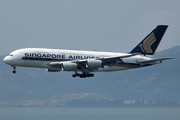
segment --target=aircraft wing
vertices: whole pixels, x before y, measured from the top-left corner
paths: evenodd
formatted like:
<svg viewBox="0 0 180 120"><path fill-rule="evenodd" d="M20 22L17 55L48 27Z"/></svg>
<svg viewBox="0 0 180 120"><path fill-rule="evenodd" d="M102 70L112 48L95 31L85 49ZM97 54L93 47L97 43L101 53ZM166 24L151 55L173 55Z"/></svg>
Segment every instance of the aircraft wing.
<svg viewBox="0 0 180 120"><path fill-rule="evenodd" d="M125 58L131 57L137 55L141 55L138 53L135 53L131 54L122 56L108 57L100 58L100 60L102 60L104 62L110 62L123 61L120 59Z"/></svg>
<svg viewBox="0 0 180 120"><path fill-rule="evenodd" d="M173 59L175 58L161 58L157 59L147 60L138 61L138 63L143 64L155 64L160 63L164 60Z"/></svg>
<svg viewBox="0 0 180 120"><path fill-rule="evenodd" d="M102 60L103 64L106 65L104 64L108 65L108 64L113 62L122 61L121 58L126 58L131 57L137 55L139 55L139 53L134 53L132 54L121 56L107 57L95 59L94 60ZM86 59L82 60L76 60L71 62L76 63L83 66L86 65L87 61L87 60L91 60L89 59ZM90 59L92 60L94 59Z"/></svg>
<svg viewBox="0 0 180 120"><path fill-rule="evenodd" d="M89 68L87 67L87 63L88 61L92 61L96 60L94 61L98 60L96 61L101 60L104 66L105 65L110 65L110 63L114 63L118 61L124 62L120 59L122 58L126 58L131 57L137 55L139 55L139 53L134 53L132 54L121 56L107 57L95 59L91 59L77 60L70 61L60 62L53 62L46 64L52 68L59 69L63 70L62 69L63 67L63 63L76 63L79 69L80 67L80 70L87 70L92 71L95 69Z"/></svg>

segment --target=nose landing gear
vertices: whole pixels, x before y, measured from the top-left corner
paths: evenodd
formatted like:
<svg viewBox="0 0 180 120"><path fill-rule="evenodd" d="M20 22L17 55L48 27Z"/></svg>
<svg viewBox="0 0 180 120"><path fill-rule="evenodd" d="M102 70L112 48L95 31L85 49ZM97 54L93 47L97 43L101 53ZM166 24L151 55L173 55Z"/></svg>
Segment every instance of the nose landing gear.
<svg viewBox="0 0 180 120"><path fill-rule="evenodd" d="M14 65L13 67L14 71L13 69L13 74L16 74L16 67Z"/></svg>

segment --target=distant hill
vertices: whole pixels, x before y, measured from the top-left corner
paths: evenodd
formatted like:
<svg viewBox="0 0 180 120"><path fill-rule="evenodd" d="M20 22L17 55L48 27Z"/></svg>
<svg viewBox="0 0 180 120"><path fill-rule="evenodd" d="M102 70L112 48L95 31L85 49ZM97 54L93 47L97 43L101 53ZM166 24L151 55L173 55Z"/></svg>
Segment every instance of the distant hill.
<svg viewBox="0 0 180 120"><path fill-rule="evenodd" d="M17 67L17 74L12 74L12 68L2 62L4 56L0 56L1 61L0 62L0 102L11 102L27 100L44 100L49 99L53 96L57 96L61 94L72 94L95 93L100 94L109 98L132 99L154 99L179 100L180 98L180 52L180 46L175 46L175 47L156 53L154 57L156 58L167 57L174 57L175 59L165 61L161 64L156 65L148 67L141 68L124 71L95 73L95 77L91 78L82 79L78 78L72 78L71 76L74 72L64 72L48 73L45 69Z"/></svg>

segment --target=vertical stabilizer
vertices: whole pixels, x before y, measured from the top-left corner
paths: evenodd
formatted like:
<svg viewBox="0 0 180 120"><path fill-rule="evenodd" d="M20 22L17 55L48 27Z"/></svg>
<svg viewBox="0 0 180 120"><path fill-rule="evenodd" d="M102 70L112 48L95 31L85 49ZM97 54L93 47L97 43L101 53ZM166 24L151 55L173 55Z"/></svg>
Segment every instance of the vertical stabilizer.
<svg viewBox="0 0 180 120"><path fill-rule="evenodd" d="M160 25L158 26L148 35L129 53L140 53L146 55L154 55L164 35L168 27L168 25Z"/></svg>

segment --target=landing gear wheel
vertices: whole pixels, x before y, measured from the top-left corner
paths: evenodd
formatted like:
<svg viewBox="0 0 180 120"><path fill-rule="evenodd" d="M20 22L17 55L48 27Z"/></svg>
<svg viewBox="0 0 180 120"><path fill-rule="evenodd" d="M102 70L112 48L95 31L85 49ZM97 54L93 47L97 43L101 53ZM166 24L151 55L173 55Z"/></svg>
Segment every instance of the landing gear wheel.
<svg viewBox="0 0 180 120"><path fill-rule="evenodd" d="M76 76L76 74L73 74L72 77L75 78Z"/></svg>
<svg viewBox="0 0 180 120"><path fill-rule="evenodd" d="M94 77L94 74L90 73L84 73L80 74L76 72L76 73L71 76L74 78L78 76L81 78L92 77Z"/></svg>
<svg viewBox="0 0 180 120"><path fill-rule="evenodd" d="M90 77L94 77L94 74L90 74Z"/></svg>
<svg viewBox="0 0 180 120"><path fill-rule="evenodd" d="M16 67L14 65L13 67L14 71L13 69L13 74L16 74Z"/></svg>
<svg viewBox="0 0 180 120"><path fill-rule="evenodd" d="M80 74L76 72L76 73L71 76L74 78L78 76L80 76Z"/></svg>
<svg viewBox="0 0 180 120"><path fill-rule="evenodd" d="M13 74L16 74L16 70L13 70Z"/></svg>

